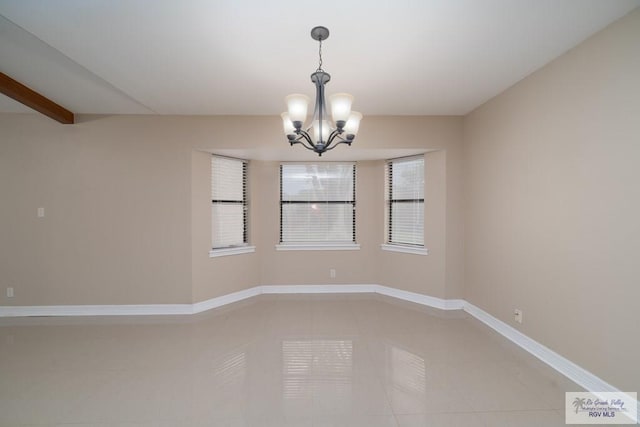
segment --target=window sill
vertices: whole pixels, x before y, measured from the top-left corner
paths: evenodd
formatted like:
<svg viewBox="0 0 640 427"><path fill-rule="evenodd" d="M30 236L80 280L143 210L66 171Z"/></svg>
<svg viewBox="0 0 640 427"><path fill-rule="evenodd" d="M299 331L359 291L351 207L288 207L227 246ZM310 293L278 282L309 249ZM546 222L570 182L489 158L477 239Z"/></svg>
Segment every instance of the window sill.
<svg viewBox="0 0 640 427"><path fill-rule="evenodd" d="M406 253L425 256L429 254L428 249L423 247L417 247L400 245L390 244L381 244L381 249L385 251L398 252L402 253Z"/></svg>
<svg viewBox="0 0 640 427"><path fill-rule="evenodd" d="M283 243L275 246L277 251L325 251L348 250L360 250L360 245L355 243Z"/></svg>
<svg viewBox="0 0 640 427"><path fill-rule="evenodd" d="M210 258L226 256L242 254L255 252L255 246L240 246L238 247L223 248L217 249L213 249L209 251L209 256Z"/></svg>

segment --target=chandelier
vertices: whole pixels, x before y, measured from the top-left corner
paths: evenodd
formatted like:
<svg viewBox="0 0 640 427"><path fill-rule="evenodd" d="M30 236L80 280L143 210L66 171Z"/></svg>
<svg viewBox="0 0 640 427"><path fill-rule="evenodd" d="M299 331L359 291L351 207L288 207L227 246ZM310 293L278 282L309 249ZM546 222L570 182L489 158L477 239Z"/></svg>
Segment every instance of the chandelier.
<svg viewBox="0 0 640 427"><path fill-rule="evenodd" d="M327 109L325 101L325 84L330 81L331 76L322 69L322 41L327 39L329 35L329 29L319 26L311 29L311 37L319 42L319 67L311 76L311 81L315 84L316 90L315 108L310 125L304 129L304 123L307 118L308 105L310 100L308 96L301 94L292 94L284 98L289 111L281 114L285 134L291 146L298 144L321 155L325 152L331 150L340 144L351 145L357 133L362 114L351 110L353 96L346 93L338 93L329 97L333 124L328 119Z"/></svg>

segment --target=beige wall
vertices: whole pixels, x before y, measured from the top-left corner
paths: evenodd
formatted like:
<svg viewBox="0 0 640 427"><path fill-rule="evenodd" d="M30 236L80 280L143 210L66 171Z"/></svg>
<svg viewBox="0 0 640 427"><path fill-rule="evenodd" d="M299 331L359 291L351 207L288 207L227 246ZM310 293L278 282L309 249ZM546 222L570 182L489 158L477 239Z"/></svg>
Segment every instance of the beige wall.
<svg viewBox="0 0 640 427"><path fill-rule="evenodd" d="M632 13L492 100L464 119L465 193L466 299L620 388L629 391L638 391L640 372L637 363L640 347L638 336L640 288L640 166L640 9ZM512 310L517 307L524 310L524 322L521 326L513 322Z"/></svg>
<svg viewBox="0 0 640 427"><path fill-rule="evenodd" d="M181 303L199 301L262 284L384 284L440 297L447 295L448 246L460 246L462 224L457 212L448 217L444 204L448 194L460 199L460 187L447 188L448 182L461 182L460 176L449 180L449 168L461 168L462 119L458 117L368 117L355 146L338 150L405 148L440 151L427 154L427 192L433 194L426 204L433 213L426 220L426 236L432 254L427 257L382 252L379 247L384 237L384 165L382 161L358 162L357 197L357 240L361 245L360 251L290 252L275 251L279 227L278 162L252 161L250 167L251 214L250 221L251 243L257 246L254 254L209 258L211 229L210 216L210 167L208 151L223 149L289 149L282 135L280 119L269 117L80 116L78 125L63 126L36 114L0 115L0 196L2 200L0 207L0 305ZM448 257L462 269L462 251ZM36 219L37 207L46 207L46 218ZM16 298L6 298L4 288L14 287ZM329 278L329 268L337 269L337 278ZM460 289L457 278L451 289Z"/></svg>
<svg viewBox="0 0 640 427"><path fill-rule="evenodd" d="M0 305L185 303L191 301L191 288L185 285L191 278L189 211L190 207L190 153L181 148L179 135L163 132L150 117L88 120L72 126L65 126L38 115L24 114L0 115ZM5 287L15 288L15 298L9 299L5 297ZM45 207L45 218L36 218L37 207Z"/></svg>

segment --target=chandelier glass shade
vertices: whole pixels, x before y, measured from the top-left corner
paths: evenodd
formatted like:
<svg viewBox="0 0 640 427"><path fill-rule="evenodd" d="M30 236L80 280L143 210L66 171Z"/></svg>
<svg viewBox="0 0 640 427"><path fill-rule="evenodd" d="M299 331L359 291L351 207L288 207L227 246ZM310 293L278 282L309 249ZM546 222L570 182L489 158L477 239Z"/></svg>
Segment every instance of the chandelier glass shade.
<svg viewBox="0 0 640 427"><path fill-rule="evenodd" d="M314 111L311 121L305 125L307 118L310 98L302 94L292 94L284 98L288 111L281 114L285 134L291 146L299 144L306 148L315 152L320 156L340 144L351 145L357 134L362 114L351 110L353 96L346 93L337 93L330 96L329 101L331 108L331 119L328 114L325 98L325 86L332 77L322 69L322 41L327 39L330 31L324 27L314 27L311 32L311 37L319 42L319 67L310 77L316 88L316 97Z"/></svg>

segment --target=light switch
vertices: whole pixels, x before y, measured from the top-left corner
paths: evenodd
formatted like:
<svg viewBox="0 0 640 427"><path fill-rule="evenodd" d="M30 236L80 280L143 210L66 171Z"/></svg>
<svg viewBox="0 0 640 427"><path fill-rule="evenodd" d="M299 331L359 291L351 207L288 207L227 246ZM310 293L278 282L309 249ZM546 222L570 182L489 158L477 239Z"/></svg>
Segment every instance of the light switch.
<svg viewBox="0 0 640 427"><path fill-rule="evenodd" d="M38 218L41 218L45 216L45 211L43 207L39 207L37 210L37 214Z"/></svg>

